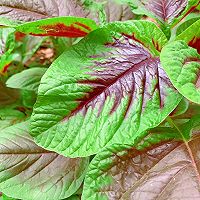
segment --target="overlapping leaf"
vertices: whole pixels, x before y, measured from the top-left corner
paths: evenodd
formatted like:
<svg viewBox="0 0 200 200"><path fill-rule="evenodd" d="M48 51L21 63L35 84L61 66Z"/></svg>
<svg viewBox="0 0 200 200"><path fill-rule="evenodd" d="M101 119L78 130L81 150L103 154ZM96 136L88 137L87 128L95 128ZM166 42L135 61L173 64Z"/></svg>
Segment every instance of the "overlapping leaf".
<svg viewBox="0 0 200 200"><path fill-rule="evenodd" d="M192 11L199 5L200 1L198 0L150 0L141 0L131 1L127 0L132 6L134 12L138 14L143 14L148 15L155 18L159 20L163 23L173 24L176 20L177 21L181 20L183 16Z"/></svg>
<svg viewBox="0 0 200 200"><path fill-rule="evenodd" d="M33 111L31 127L33 135L38 143L44 147L71 157L80 156L85 156L97 153L103 147L114 142L124 143L135 139L145 130L158 125L177 105L181 99L181 95L174 89L160 65L159 56L159 51L166 42L166 38L162 32L152 22L138 21L113 23L93 32L83 40L65 52L55 61L42 78L37 101Z"/></svg>
<svg viewBox="0 0 200 200"><path fill-rule="evenodd" d="M107 22L119 21L123 21L131 19L135 18L134 17L133 13L131 11L130 7L126 4L120 4L115 0L107 0L106 3L104 3L104 7L106 15L106 18ZM100 0L96 0L99 2L105 2L101 0ZM92 14L94 15L91 11L91 15L90 13L89 17L91 16L92 18ZM97 14L97 9L96 12Z"/></svg>
<svg viewBox="0 0 200 200"><path fill-rule="evenodd" d="M14 103L18 100L19 96L19 95L18 91L17 91L13 89L7 88L3 82L0 82L0 107Z"/></svg>
<svg viewBox="0 0 200 200"><path fill-rule="evenodd" d="M161 63L173 84L181 94L185 96L188 99L196 103L200 103L200 56L197 52L197 50L188 46L185 42L181 41L175 41L165 46L162 51L161 56Z"/></svg>
<svg viewBox="0 0 200 200"><path fill-rule="evenodd" d="M190 18L182 23L178 27L176 31L176 35L179 35L194 23L200 19L200 16L196 15L195 16L195 17ZM188 35L185 36L188 37ZM193 33L195 32L190 32Z"/></svg>
<svg viewBox="0 0 200 200"><path fill-rule="evenodd" d="M44 200L55 199L63 199L72 195L80 186L84 177L88 162L88 158L80 158L72 159L64 157L53 152L50 152L39 147L34 143L28 132L29 123L25 122L7 128L0 131L0 190L4 193L11 197L29 200L35 200L40 199Z"/></svg>
<svg viewBox="0 0 200 200"><path fill-rule="evenodd" d="M48 18L60 16L67 16L88 17L93 19L98 22L98 14L99 10L90 10L85 8L84 3L86 1L72 0L36 0L38 1L31 0L27 1L23 0L0 0L0 16L10 18L14 20L27 21L33 21ZM114 0L109 0L105 5L105 9L107 16L107 21L114 21L121 20L130 19L134 16L127 5L121 5L117 4ZM106 3L102 0L96 1L91 1L92 4L99 3Z"/></svg>
<svg viewBox="0 0 200 200"><path fill-rule="evenodd" d="M11 54L15 46L14 39L14 33L15 29L13 28L9 28L5 29L0 29L0 74L1 74L5 73L10 64L13 60L15 56Z"/></svg>
<svg viewBox="0 0 200 200"><path fill-rule="evenodd" d="M39 20L33 22L29 22L23 23L19 25L14 26L16 30L23 33L32 35L37 36L51 36L72 37L82 37L86 35L93 30L97 28L96 24L93 20L84 18L72 17L57 17L59 18L54 18Z"/></svg>
<svg viewBox="0 0 200 200"><path fill-rule="evenodd" d="M173 113L170 113L170 117L171 116L175 117L183 114L188 110L189 106L189 101L185 98L183 98L176 108L171 112Z"/></svg>
<svg viewBox="0 0 200 200"><path fill-rule="evenodd" d="M12 76L8 79L6 83L7 87L12 88L23 89L27 90L31 90L37 92L40 82L40 81L42 77L46 71L48 69L44 68L39 68L35 67L35 68L28 69L21 72Z"/></svg>
<svg viewBox="0 0 200 200"><path fill-rule="evenodd" d="M141 141L140 146L140 151L129 145L115 145L109 148L107 148L95 157L90 164L88 172L86 176L85 181L82 199L87 200L93 199L98 200L116 200L120 199L127 200L143 199L147 200L168 199L200 199L200 193L199 188L200 184L199 175L199 157L198 155L200 150L199 145L200 138L198 131L198 136L185 145L185 143L171 140L175 138L180 140L181 136L176 129L169 128L165 128L165 131L154 131ZM169 140L166 142L162 142L167 139Z"/></svg>
<svg viewBox="0 0 200 200"><path fill-rule="evenodd" d="M35 1L31 0L30 1L20 0L15 0L11 1L7 0L0 0L0 15L5 17L9 17L13 19L18 20L25 21L36 20L48 17L58 16L58 6L55 0L39 0Z"/></svg>
<svg viewBox="0 0 200 200"><path fill-rule="evenodd" d="M183 40L190 46L196 49L197 49L197 50L200 55L200 20L197 21L190 26L184 31L179 35L178 35L176 39L179 40Z"/></svg>

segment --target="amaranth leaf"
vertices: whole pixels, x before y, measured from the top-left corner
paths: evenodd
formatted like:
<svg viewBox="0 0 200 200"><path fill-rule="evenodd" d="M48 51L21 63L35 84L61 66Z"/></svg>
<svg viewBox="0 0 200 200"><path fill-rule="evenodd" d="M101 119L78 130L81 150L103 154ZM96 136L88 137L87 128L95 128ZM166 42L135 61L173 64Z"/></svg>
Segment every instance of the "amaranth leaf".
<svg viewBox="0 0 200 200"><path fill-rule="evenodd" d="M29 200L34 200L43 199L41 200L57 199L55 200L66 198L72 195L80 186L83 180L89 159L87 158L81 158L71 159L43 149L35 144L28 132L29 128L29 122L25 122L3 129L0 133L0 191L11 197Z"/></svg>
<svg viewBox="0 0 200 200"><path fill-rule="evenodd" d="M158 29L154 23L143 21L129 21L113 23L95 31L76 45L66 51L55 61L42 78L37 101L34 108L31 123L31 133L35 138L37 143L46 148L60 153L64 155L73 157L85 156L97 153L100 149L106 145L116 142L124 143L132 141L147 129L154 127L161 123L178 104L182 97L173 87L160 64L159 56L159 52L167 41L165 35Z"/></svg>
<svg viewBox="0 0 200 200"><path fill-rule="evenodd" d="M191 101L196 103L200 103L200 56L197 51L196 49L190 47L183 41L177 41L170 43L164 47L161 53L161 61L162 65L170 79L173 84L180 93L184 96Z"/></svg>
<svg viewBox="0 0 200 200"><path fill-rule="evenodd" d="M149 146L145 147L146 142L139 144L146 148L142 150L136 150L137 145L132 146L123 144L114 145L106 148L94 158L90 164L85 180L82 199L85 200L133 200L137 199L154 200L161 200L168 199L166 200L183 199L200 199L200 193L199 189L200 185L200 173L199 164L200 160L199 155L200 148L199 144L200 140L199 134L187 143L172 140L179 134L177 130L173 133L171 131L171 136L174 136L164 143L163 139L167 138L166 133L168 132L151 132L152 135L148 135L149 139Z"/></svg>

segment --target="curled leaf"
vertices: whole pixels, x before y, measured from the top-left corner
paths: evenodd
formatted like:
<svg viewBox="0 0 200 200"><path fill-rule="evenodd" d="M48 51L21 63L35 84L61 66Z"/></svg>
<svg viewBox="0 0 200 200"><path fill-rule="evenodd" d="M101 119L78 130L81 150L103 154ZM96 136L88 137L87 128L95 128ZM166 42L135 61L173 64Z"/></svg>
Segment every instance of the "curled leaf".
<svg viewBox="0 0 200 200"><path fill-rule="evenodd" d="M170 43L164 47L161 53L161 61L162 65L173 84L177 89L180 93L188 99L196 103L200 103L200 56L197 52L196 49L189 47L185 42L181 41L177 41Z"/></svg>

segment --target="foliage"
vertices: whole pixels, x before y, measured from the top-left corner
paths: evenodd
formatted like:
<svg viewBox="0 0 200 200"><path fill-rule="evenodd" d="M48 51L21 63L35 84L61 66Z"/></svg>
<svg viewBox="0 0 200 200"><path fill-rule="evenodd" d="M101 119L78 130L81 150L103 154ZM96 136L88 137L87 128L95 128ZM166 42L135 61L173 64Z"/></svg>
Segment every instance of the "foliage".
<svg viewBox="0 0 200 200"><path fill-rule="evenodd" d="M74 0L51 0L25 1L17 0L11 1L0 1L0 159L0 200L57 200L61 199L70 200L115 200L122 199L126 200L187 199L200 199L200 159L199 155L200 127L200 0L110 0L106 1Z"/></svg>

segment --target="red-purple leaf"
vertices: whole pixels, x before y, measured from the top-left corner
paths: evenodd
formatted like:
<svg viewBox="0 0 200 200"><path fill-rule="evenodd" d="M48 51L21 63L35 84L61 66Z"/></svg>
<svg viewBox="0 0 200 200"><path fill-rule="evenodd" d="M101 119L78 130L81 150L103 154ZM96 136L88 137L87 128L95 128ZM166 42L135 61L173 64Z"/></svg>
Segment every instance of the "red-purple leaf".
<svg viewBox="0 0 200 200"><path fill-rule="evenodd" d="M79 158L71 159L43 149L35 144L32 137L29 134L29 122L23 122L4 129L0 131L0 162L1 160L0 169L0 190L4 193L12 197L22 199L55 200L64 199L70 196L75 192L76 192L82 183L88 164L89 158Z"/></svg>
<svg viewBox="0 0 200 200"><path fill-rule="evenodd" d="M47 18L62 16L69 16L86 17L94 19L96 21L98 21L98 15L99 9L93 10L89 10L84 6L84 2L77 0L36 0L38 1L31 0L25 1L27 0L0 0L0 16L13 19L13 20L28 21L33 21L42 19ZM107 21L113 21L124 20L133 18L133 15L130 9L127 5L121 5L112 0L109 0L106 2L102 0L96 2L105 3L105 8L107 16ZM95 4L96 1L89 2Z"/></svg>
<svg viewBox="0 0 200 200"><path fill-rule="evenodd" d="M158 19L163 24L169 24L173 26L183 19L184 17L190 13L199 5L200 1L198 0L135 0L132 2L128 1L131 5L132 3L133 12L137 14L143 14Z"/></svg>
<svg viewBox="0 0 200 200"><path fill-rule="evenodd" d="M196 199L200 199L200 193L199 189L200 181L200 166L199 164L200 160L199 156L200 148L199 144L200 140L199 136L192 139L189 143L177 142L176 141L162 142L152 146L149 148L142 151L139 151L128 145L115 145L104 150L94 158L90 164L88 172L85 179L83 194L82 199L85 200L116 200L120 199L127 200L144 200L155 200Z"/></svg>
<svg viewBox="0 0 200 200"><path fill-rule="evenodd" d="M148 0L145 6L146 6L147 9L152 12L159 18L163 21L172 21L175 17L179 16L186 6L187 6L188 0Z"/></svg>

